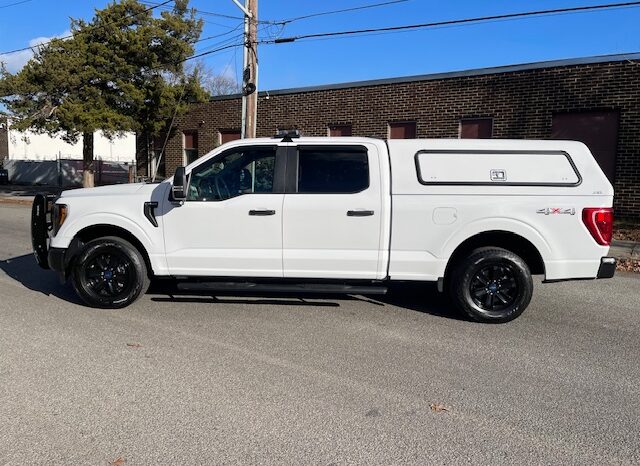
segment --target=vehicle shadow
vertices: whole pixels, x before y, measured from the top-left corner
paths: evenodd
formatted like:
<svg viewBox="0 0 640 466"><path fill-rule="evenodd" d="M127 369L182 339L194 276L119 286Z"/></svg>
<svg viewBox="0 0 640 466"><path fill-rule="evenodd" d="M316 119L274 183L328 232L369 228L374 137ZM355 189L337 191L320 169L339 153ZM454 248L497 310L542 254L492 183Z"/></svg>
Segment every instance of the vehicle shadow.
<svg viewBox="0 0 640 466"><path fill-rule="evenodd" d="M170 280L157 280L152 283L148 294L152 294L151 301L161 303L201 303L224 304L273 305L289 305L319 307L340 307L341 303L347 301L358 301L377 306L393 306L435 316L457 320L467 320L455 310L444 294L438 292L435 284L415 283L408 283L394 284L386 295L346 295L270 293L230 292L201 292L177 290L175 283Z"/></svg>
<svg viewBox="0 0 640 466"><path fill-rule="evenodd" d="M7 276L20 283L25 287L31 290L50 296L54 296L60 299L76 304L80 304L81 302L72 289L70 285L64 285L60 283L57 274L43 269L38 266L32 254L24 255L0 261L0 268Z"/></svg>
<svg viewBox="0 0 640 466"><path fill-rule="evenodd" d="M152 297L151 301L155 302L188 303L234 304L263 305L288 305L318 307L340 307L339 303L335 302L321 301L317 301L318 297L307 297L303 298L294 296L285 296L277 295L265 297L254 295L241 295L237 294L226 296L221 295L211 296L204 296L200 295L190 296L177 296L171 295L164 297Z"/></svg>
<svg viewBox="0 0 640 466"><path fill-rule="evenodd" d="M169 279L157 279L152 281L147 294L152 296L150 301L161 303L196 303L229 304L268 305L288 305L318 307L338 307L341 305L334 299L335 295L328 296L324 295L269 293L262 293L235 291L231 292L206 292L177 290L176 281Z"/></svg>
<svg viewBox="0 0 640 466"><path fill-rule="evenodd" d="M440 317L461 320L467 320L456 312L443 294L437 291L435 284L421 283L405 283L393 284L386 295L345 295L309 294L279 294L229 292L225 293L206 293L178 291L173 280L164 279L152 281L148 294L152 302L161 303L201 303L224 304L269 305L288 305L318 307L340 307L342 302L359 301L376 306L393 306ZM74 304L82 304L69 284L64 285L60 284L57 274L40 268L36 263L32 253L0 261L0 268L6 275L29 289L49 296L53 296Z"/></svg>
<svg viewBox="0 0 640 466"><path fill-rule="evenodd" d="M438 292L436 283L414 282L404 282L400 283L395 283L391 285L387 294L370 298L375 301L401 308L407 309L435 316L456 320L462 320L464 321L469 320L455 309L445 293Z"/></svg>

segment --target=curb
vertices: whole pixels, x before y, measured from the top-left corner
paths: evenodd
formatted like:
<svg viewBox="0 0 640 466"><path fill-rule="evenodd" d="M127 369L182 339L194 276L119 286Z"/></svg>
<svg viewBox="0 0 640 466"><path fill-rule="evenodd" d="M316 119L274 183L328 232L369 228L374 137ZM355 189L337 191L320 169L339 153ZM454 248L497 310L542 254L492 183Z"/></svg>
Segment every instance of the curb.
<svg viewBox="0 0 640 466"><path fill-rule="evenodd" d="M640 249L639 244L631 241L613 241L610 248L609 254L620 259L631 259L640 260Z"/></svg>
<svg viewBox="0 0 640 466"><path fill-rule="evenodd" d="M33 199L29 198L24 198L8 197L0 196L0 204L6 204L21 205L25 206L32 205L33 201Z"/></svg>

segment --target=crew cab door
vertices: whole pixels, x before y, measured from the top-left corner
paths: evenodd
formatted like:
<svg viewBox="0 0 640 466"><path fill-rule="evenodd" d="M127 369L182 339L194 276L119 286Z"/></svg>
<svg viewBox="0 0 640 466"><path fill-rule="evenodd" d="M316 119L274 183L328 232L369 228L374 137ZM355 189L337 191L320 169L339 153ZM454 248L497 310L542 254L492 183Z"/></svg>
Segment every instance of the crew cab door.
<svg viewBox="0 0 640 466"><path fill-rule="evenodd" d="M283 264L285 277L365 279L375 279L384 277L381 250L383 246L382 224L384 215L381 189L379 156L375 146L353 145L299 145L290 147L287 165L287 182L283 212Z"/></svg>
<svg viewBox="0 0 640 466"><path fill-rule="evenodd" d="M181 205L172 202L163 217L167 263L170 274L181 276L215 276L282 277L282 225L285 147L262 146L238 146L223 152L188 169L189 187L186 201Z"/></svg>

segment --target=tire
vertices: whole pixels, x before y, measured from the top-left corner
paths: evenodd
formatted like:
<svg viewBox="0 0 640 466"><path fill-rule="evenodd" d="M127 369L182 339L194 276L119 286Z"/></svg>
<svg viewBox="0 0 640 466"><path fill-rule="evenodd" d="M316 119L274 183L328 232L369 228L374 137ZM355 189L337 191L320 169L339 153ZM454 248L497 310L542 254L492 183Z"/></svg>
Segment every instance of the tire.
<svg viewBox="0 0 640 466"><path fill-rule="evenodd" d="M74 259L71 272L72 284L79 297L88 305L92 307L107 309L123 308L133 303L147 291L150 282L146 265L143 257L138 249L124 239L117 237L102 237L88 242Z"/></svg>
<svg viewBox="0 0 640 466"><path fill-rule="evenodd" d="M478 322L493 323L505 323L517 318L528 306L532 297L533 287L533 282L529 268L522 258L510 251L500 248L493 247L476 249L471 254L454 266L451 277L449 290L451 298L458 309L470 318Z"/></svg>

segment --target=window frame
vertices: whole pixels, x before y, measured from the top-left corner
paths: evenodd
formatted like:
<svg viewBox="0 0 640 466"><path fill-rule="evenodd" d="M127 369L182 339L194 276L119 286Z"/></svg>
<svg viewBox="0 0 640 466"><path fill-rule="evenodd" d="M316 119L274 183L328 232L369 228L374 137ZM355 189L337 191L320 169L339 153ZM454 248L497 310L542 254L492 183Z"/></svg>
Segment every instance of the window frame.
<svg viewBox="0 0 640 466"><path fill-rule="evenodd" d="M240 140L242 137L242 132L240 128L236 129L232 128L219 128L218 131L218 141L219 145L225 144L236 140ZM224 142L223 143L224 135L228 135L226 134L238 134L239 136L240 137Z"/></svg>
<svg viewBox="0 0 640 466"><path fill-rule="evenodd" d="M387 121L387 139L391 139L392 125L404 125L413 124L415 134L414 138L392 138L397 140L416 139L418 138L418 133L417 120L398 120L394 121Z"/></svg>
<svg viewBox="0 0 640 466"><path fill-rule="evenodd" d="M185 199L185 202L216 202L216 203L228 201L248 194L257 195L284 194L285 181L284 177L285 173L286 155L286 147L273 144L267 145L256 145L236 146L223 151L213 157L204 160L200 163L192 168L187 175L188 179L187 186L187 194L191 184L193 171L205 164L210 163L212 164L232 153L251 150L272 149L275 157L273 188L272 192L261 192L245 193L225 199L214 200L194 199Z"/></svg>
<svg viewBox="0 0 640 466"><path fill-rule="evenodd" d="M361 193L371 188L371 166L368 148L363 145L304 145L289 146L287 160L285 194L315 195L351 195ZM351 192L298 192L298 178L299 158L301 150L318 151L323 150L337 152L355 152L364 153L367 160L367 183L365 187L359 190Z"/></svg>
<svg viewBox="0 0 640 466"><path fill-rule="evenodd" d="M470 140L479 139L494 139L494 117L488 116L483 117L466 117L460 118L459 123L458 139L472 139ZM463 127L464 122L475 122L478 121L490 121L490 136L487 138L462 138Z"/></svg>
<svg viewBox="0 0 640 466"><path fill-rule="evenodd" d="M566 151L560 150L499 150L483 149L474 150L443 149L439 150L420 150L415 153L414 158L417 179L420 184L426 186L480 186L545 187L576 187L582 184L583 178L572 158ZM442 153L459 154L501 154L544 155L561 155L565 157L569 163L577 178L577 182L565 183L541 182L522 182L502 181L498 182L490 181L471 182L451 181L425 181L421 173L419 157L422 154L444 154Z"/></svg>
<svg viewBox="0 0 640 466"><path fill-rule="evenodd" d="M200 158L199 153L199 135L198 130L183 130L182 133L182 143L183 161L183 165L186 166L194 162L199 158ZM194 147L187 148L186 145L187 134L194 136L193 140L195 141ZM195 157L193 161L189 162L187 155L188 151L195 151Z"/></svg>
<svg viewBox="0 0 640 466"><path fill-rule="evenodd" d="M353 125L350 123L344 123L342 124L329 124L327 127L327 136L330 137L352 137L353 135ZM331 133L333 129L337 129L338 128L349 128L349 131L350 135L348 136L332 136Z"/></svg>

